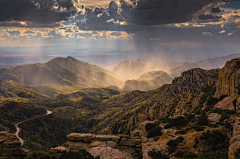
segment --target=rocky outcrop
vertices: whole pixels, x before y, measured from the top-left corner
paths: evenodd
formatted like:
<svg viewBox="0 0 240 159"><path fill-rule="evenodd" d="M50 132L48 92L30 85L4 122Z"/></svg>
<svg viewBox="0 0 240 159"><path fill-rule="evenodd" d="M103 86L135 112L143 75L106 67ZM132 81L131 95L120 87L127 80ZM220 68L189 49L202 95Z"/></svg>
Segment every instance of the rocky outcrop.
<svg viewBox="0 0 240 159"><path fill-rule="evenodd" d="M109 147L94 147L89 150L89 153L95 157L98 156L100 156L101 159L133 159L133 158L130 154L126 152L122 152L118 149L116 149Z"/></svg>
<svg viewBox="0 0 240 159"><path fill-rule="evenodd" d="M228 97L226 97L222 100L217 103L214 107L215 108L222 109L222 110L226 109L234 111L236 111L236 107L235 109L236 105L234 103L236 102L233 102L237 99L238 95L237 94L233 94Z"/></svg>
<svg viewBox="0 0 240 159"><path fill-rule="evenodd" d="M50 151L58 153L66 153L66 147L62 146L57 146L59 147L51 148Z"/></svg>
<svg viewBox="0 0 240 159"><path fill-rule="evenodd" d="M229 142L229 146L230 144L228 154L228 159L234 159L234 152L238 149L236 148L240 148L240 117L236 117L235 119L235 123L233 127L233 132L232 137Z"/></svg>
<svg viewBox="0 0 240 159"><path fill-rule="evenodd" d="M66 144L66 151L76 151L80 150L85 149L90 153L95 156L99 156L98 155L102 158L108 158L110 159L115 157L120 159L141 158L141 154L142 148L141 143L141 139L136 138L132 138L126 135L98 135L92 134L76 133L72 133L67 136L68 140ZM52 151L58 151L59 148L54 148L56 149L52 149Z"/></svg>
<svg viewBox="0 0 240 159"><path fill-rule="evenodd" d="M172 95L177 96L190 91L201 87L210 86L214 86L217 80L217 74L216 74L213 72L205 70L198 68L194 69L193 69L183 72L180 77L176 78L172 81L172 85L170 86L170 90L169 90Z"/></svg>
<svg viewBox="0 0 240 159"><path fill-rule="evenodd" d="M212 113L208 116L208 120L214 122L218 122L221 117L221 115L216 113Z"/></svg>
<svg viewBox="0 0 240 159"><path fill-rule="evenodd" d="M26 157L26 156L29 152L29 150L23 149L20 142L14 134L11 134L6 131L1 131L0 134L0 158L3 157L9 158L13 158L22 159Z"/></svg>
<svg viewBox="0 0 240 159"><path fill-rule="evenodd" d="M216 84L216 91L215 96L219 98L222 95L226 95L237 94L239 93L240 85L239 86L240 78L240 58L236 58L229 61L227 61L225 65L221 70L218 76L218 80Z"/></svg>

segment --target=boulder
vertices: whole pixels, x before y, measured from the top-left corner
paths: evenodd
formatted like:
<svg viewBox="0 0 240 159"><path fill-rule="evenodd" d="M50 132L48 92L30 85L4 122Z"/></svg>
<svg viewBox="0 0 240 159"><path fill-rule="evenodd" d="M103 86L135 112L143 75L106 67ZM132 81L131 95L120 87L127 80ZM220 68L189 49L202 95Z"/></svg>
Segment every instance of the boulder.
<svg viewBox="0 0 240 159"><path fill-rule="evenodd" d="M66 153L66 147L62 146L57 146L59 147L51 148L50 151L58 153Z"/></svg>
<svg viewBox="0 0 240 159"><path fill-rule="evenodd" d="M94 147L106 147L106 145L107 147L106 142L94 141L88 146L89 148Z"/></svg>
<svg viewBox="0 0 240 159"><path fill-rule="evenodd" d="M80 142L68 141L66 143L67 149L73 151L77 151L87 149L90 144L90 143L81 142L79 141Z"/></svg>
<svg viewBox="0 0 240 159"><path fill-rule="evenodd" d="M118 147L116 146L118 146L116 142L112 141L108 141L107 143L107 147L116 148Z"/></svg>
<svg viewBox="0 0 240 159"><path fill-rule="evenodd" d="M150 159L152 158L148 156L148 152L153 150L154 148L156 151L160 151L164 153L167 152L167 147L166 143L156 143L158 144L150 145L146 145L148 144L143 145L142 150L143 159Z"/></svg>
<svg viewBox="0 0 240 159"><path fill-rule="evenodd" d="M89 143L94 141L94 139L96 136L97 135L93 134L88 133L90 134L80 133L72 133L68 135L67 134L67 139L70 141L80 141L89 142Z"/></svg>
<svg viewBox="0 0 240 159"><path fill-rule="evenodd" d="M221 117L221 114L213 113L212 113L208 116L208 120L212 122L218 122Z"/></svg>
<svg viewBox="0 0 240 159"><path fill-rule="evenodd" d="M95 157L98 156L100 156L101 159L133 159L133 158L130 153L124 152L119 151L121 150L110 148L112 147L94 147L89 150L89 153Z"/></svg>
<svg viewBox="0 0 240 159"><path fill-rule="evenodd" d="M226 109L230 110L235 111L235 107L233 103L234 99L235 101L238 96L237 94L233 94L229 96L224 98L224 99L218 102L214 107L215 108L222 109L222 110Z"/></svg>
<svg viewBox="0 0 240 159"><path fill-rule="evenodd" d="M120 137L116 135L96 135L96 141L113 141L118 143L120 139Z"/></svg>
<svg viewBox="0 0 240 159"><path fill-rule="evenodd" d="M122 138L118 145L123 146L134 146L142 144L141 143L141 139L136 139Z"/></svg>

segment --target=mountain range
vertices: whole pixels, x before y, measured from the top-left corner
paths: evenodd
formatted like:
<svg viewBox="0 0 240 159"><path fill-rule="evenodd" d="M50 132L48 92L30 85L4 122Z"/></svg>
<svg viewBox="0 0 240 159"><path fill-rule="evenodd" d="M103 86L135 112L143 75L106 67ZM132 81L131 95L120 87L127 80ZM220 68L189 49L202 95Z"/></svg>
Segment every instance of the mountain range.
<svg viewBox="0 0 240 159"><path fill-rule="evenodd" d="M126 154L132 158L141 158L148 159L160 156L164 154L166 158L195 158L200 159L208 157L226 159L238 156L239 138L239 128L240 98L239 93L240 67L240 58L236 58L226 62L222 69L213 69L191 68L183 72L188 67L197 67L195 63L172 63L165 71L144 69L149 64L139 60L118 65L118 70L131 68L136 79L125 78L115 72L107 71L96 66L75 59L71 57L65 58L56 58L44 64L32 64L0 69L0 94L1 98L0 109L0 132L0 147L1 157L20 158L11 150L14 148L22 151L22 147L31 151L38 150L45 151L48 155L56 152L47 152L50 148L62 145L68 150L85 150L96 156L96 154L103 155L100 151L105 147L109 156L117 153L121 155ZM21 129L19 136L24 140L24 144L21 148L17 140L13 139L12 135L5 135L15 131L14 123L43 114L48 110L54 112L47 116L27 121L19 125ZM66 137L71 132L77 133ZM142 69L132 69L138 66ZM176 71L171 75L170 70ZM60 153L60 148L55 149Z"/></svg>

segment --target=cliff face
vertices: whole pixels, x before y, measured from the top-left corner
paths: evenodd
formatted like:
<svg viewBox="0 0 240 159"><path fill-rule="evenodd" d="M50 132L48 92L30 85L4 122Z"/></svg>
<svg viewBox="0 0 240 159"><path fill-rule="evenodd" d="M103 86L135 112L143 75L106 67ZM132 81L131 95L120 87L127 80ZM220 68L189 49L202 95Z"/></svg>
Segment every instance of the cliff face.
<svg viewBox="0 0 240 159"><path fill-rule="evenodd" d="M226 95L237 94L239 93L239 89L240 85L239 86L240 78L240 58L236 58L229 61L227 61L225 65L220 71L219 75L218 76L218 80L216 84L216 91L215 96L219 98L222 95Z"/></svg>
<svg viewBox="0 0 240 159"><path fill-rule="evenodd" d="M205 70L198 68L194 69L193 69L183 72L180 77L174 79L170 88L170 91L172 95L176 96L204 86L212 86L216 83L217 79L217 74L214 72Z"/></svg>

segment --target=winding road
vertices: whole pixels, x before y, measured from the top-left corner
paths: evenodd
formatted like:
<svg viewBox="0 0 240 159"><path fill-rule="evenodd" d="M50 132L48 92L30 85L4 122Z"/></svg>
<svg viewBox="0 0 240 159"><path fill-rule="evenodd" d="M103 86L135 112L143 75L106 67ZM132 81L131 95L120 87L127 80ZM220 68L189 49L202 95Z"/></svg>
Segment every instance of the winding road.
<svg viewBox="0 0 240 159"><path fill-rule="evenodd" d="M46 114L38 116L33 117L19 122L15 124L16 129L17 131L15 133L16 136L19 140L21 144L22 147L24 143L24 142L22 138L19 137L20 128L17 126L20 124L30 120L42 117L52 114L52 111L47 110Z"/></svg>

